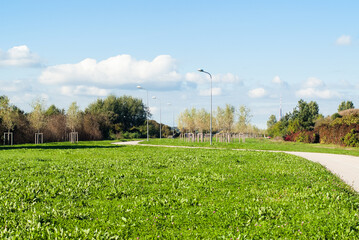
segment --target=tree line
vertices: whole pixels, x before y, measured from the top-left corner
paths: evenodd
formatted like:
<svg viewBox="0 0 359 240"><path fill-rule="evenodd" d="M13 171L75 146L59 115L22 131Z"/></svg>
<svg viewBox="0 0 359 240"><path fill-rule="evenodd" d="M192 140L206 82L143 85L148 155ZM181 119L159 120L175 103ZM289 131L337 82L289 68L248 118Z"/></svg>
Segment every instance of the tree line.
<svg viewBox="0 0 359 240"><path fill-rule="evenodd" d="M136 138L145 137L147 134L146 115L151 116L148 108L143 104L142 100L129 96L124 96L118 97L111 95L104 99L99 99L90 104L82 112L76 102L73 102L66 111L53 105L46 108L44 101L38 99L33 102L31 112L26 113L14 105L10 103L10 99L6 96L0 96L0 132L13 133L14 141L16 144L34 142L34 133L43 133L44 141L48 142L67 141L70 132L77 132L79 136L80 140L96 140L126 138ZM150 137L159 137L159 130L160 124L153 120L149 120L149 133ZM171 130L169 126L162 124L162 134L165 138L171 134ZM7 140L1 135L1 141Z"/></svg>
<svg viewBox="0 0 359 240"><path fill-rule="evenodd" d="M233 105L227 104L223 108L219 106L217 108L213 113L212 120L212 131L219 133L252 133L257 134L261 133L261 130L255 126L251 124L252 115L250 109L242 104L237 110ZM210 130L210 113L203 108L201 109L192 108L190 109L186 109L178 115L178 127L181 132L194 133L208 133Z"/></svg>
<svg viewBox="0 0 359 240"><path fill-rule="evenodd" d="M358 143L359 147L359 111L356 110L352 101L342 101L338 107L338 112L326 117L319 113L319 106L315 101L307 102L303 100L299 100L297 106L278 121L274 115L270 116L267 122L267 131L270 136L283 138L284 140L291 141L317 143L332 143L350 146L354 146Z"/></svg>

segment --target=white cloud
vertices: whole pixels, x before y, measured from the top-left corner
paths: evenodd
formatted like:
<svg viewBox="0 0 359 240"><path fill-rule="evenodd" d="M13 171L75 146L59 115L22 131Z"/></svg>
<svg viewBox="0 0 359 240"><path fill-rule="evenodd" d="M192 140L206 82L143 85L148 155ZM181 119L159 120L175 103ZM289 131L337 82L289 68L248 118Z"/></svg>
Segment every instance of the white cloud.
<svg viewBox="0 0 359 240"><path fill-rule="evenodd" d="M77 86L62 86L60 90L61 94L68 96L84 95L85 96L96 96L101 97L106 96L110 93L109 91L105 89L101 89L96 87L92 87L81 85Z"/></svg>
<svg viewBox="0 0 359 240"><path fill-rule="evenodd" d="M281 80L279 76L275 76L272 81L274 83L279 84L283 84L283 80Z"/></svg>
<svg viewBox="0 0 359 240"><path fill-rule="evenodd" d="M314 77L309 77L304 84L304 87L309 88L311 88L324 87L325 85L322 80L319 79Z"/></svg>
<svg viewBox="0 0 359 240"><path fill-rule="evenodd" d="M335 91L329 89L325 89L326 85L323 81L317 78L313 77L309 77L304 83L302 89L300 89L295 93L297 97L304 98L313 98L328 99L339 96L339 93Z"/></svg>
<svg viewBox="0 0 359 240"><path fill-rule="evenodd" d="M328 99L339 96L339 94L335 91L334 91L327 89L323 90L319 90L314 88L305 88L307 89L302 89L297 91L296 94L297 97L304 98L315 98Z"/></svg>
<svg viewBox="0 0 359 240"><path fill-rule="evenodd" d="M210 96L211 94L211 89L202 89L204 90L199 90L199 95L202 96ZM222 94L222 89L220 88L212 88L212 96L218 96Z"/></svg>
<svg viewBox="0 0 359 240"><path fill-rule="evenodd" d="M4 52L0 50L0 66L4 66L23 67L37 67L41 65L40 58L35 54L31 52L29 48L25 45L20 45L22 46L16 46L10 49L6 52Z"/></svg>
<svg viewBox="0 0 359 240"><path fill-rule="evenodd" d="M339 45L350 45L352 40L351 41L351 36L347 35L343 35L341 36L336 40L336 44Z"/></svg>
<svg viewBox="0 0 359 240"><path fill-rule="evenodd" d="M31 80L24 81L24 80L5 81L0 80L0 91L3 92L9 93L11 92L30 91L32 90L31 81Z"/></svg>
<svg viewBox="0 0 359 240"><path fill-rule="evenodd" d="M255 88L257 89L253 89L248 92L248 96L252 98L261 98L266 96L267 95L267 91L263 88Z"/></svg>
<svg viewBox="0 0 359 240"><path fill-rule="evenodd" d="M152 87L162 87L162 88L178 86L180 84L181 76L176 70L177 67L174 59L168 55L162 55L158 56L151 61L141 60L139 61L133 58L129 55L119 55L98 62L94 59L87 58L80 62L75 64L63 64L49 67L43 71L39 78L39 82L49 84L86 85L117 86L126 86L124 85L134 86L138 84L147 84Z"/></svg>
<svg viewBox="0 0 359 240"><path fill-rule="evenodd" d="M235 75L231 73L228 73L224 74L217 74L212 76L212 82L214 83L233 84L237 83L242 84L242 82L237 75ZM210 79L208 75L203 73L195 72L190 72L185 75L185 79L186 81L198 84L203 84L210 83Z"/></svg>

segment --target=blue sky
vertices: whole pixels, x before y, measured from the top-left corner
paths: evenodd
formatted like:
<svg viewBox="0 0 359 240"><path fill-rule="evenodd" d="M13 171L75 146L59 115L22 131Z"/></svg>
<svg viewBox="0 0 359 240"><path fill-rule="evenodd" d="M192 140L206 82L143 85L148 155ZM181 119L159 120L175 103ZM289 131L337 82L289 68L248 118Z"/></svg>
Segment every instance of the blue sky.
<svg viewBox="0 0 359 240"><path fill-rule="evenodd" d="M253 116L252 123L264 129L270 114L279 114L279 97L283 96L283 112L292 111L299 99L318 102L322 114L327 115L334 113L342 100L352 100L358 107L359 70L358 65L359 31L357 26L359 2L353 1L179 1L18 1L0 2L0 95L8 95L14 104L27 111L31 110L31 102L37 98L45 98L48 106L53 104L65 109L75 100L83 108L98 98L104 98L107 94L130 95L145 99L146 93L135 88L139 84L147 88L150 95L162 100L162 122L172 125L172 112L180 112L189 107L210 109L208 91L210 84L208 77L197 72L197 68L203 68L213 74L213 106L223 106L228 103L238 107L243 104L251 109ZM149 99L154 119L159 120L159 102Z"/></svg>

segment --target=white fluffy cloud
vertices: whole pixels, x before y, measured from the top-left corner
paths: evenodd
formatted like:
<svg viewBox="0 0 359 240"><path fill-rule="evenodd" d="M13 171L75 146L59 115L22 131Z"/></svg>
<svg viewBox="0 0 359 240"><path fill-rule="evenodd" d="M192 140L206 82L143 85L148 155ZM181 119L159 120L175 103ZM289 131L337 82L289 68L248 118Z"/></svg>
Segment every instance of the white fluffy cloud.
<svg viewBox="0 0 359 240"><path fill-rule="evenodd" d="M4 66L23 67L36 67L41 65L40 58L35 54L31 52L29 48L25 45L20 45L22 46L16 46L4 52L0 50L0 66Z"/></svg>
<svg viewBox="0 0 359 240"><path fill-rule="evenodd" d="M274 83L279 84L283 84L283 80L281 80L279 76L275 76L272 81Z"/></svg>
<svg viewBox="0 0 359 240"><path fill-rule="evenodd" d="M261 98L267 96L268 93L267 92L264 88L255 88L257 89L253 89L248 92L248 96L252 98Z"/></svg>
<svg viewBox="0 0 359 240"><path fill-rule="evenodd" d="M199 90L199 95L202 96L210 96L211 94L211 89L202 89L204 90ZM218 96L222 94L222 89L220 88L212 88L212 96Z"/></svg>
<svg viewBox="0 0 359 240"><path fill-rule="evenodd" d="M101 97L106 96L110 93L109 90L97 88L98 87L94 87L88 86L81 85L77 86L62 86L60 90L61 94L68 96L80 95L87 96L96 96Z"/></svg>
<svg viewBox="0 0 359 240"><path fill-rule="evenodd" d="M47 84L87 85L116 86L122 86L126 85L133 86L137 84L147 84L153 87L159 86L160 87L172 87L179 84L181 78L180 74L176 71L177 66L174 59L168 55L160 55L151 61L141 60L139 61L133 58L129 55L118 55L98 62L94 59L87 58L80 62L75 64L67 64L52 66L44 70L39 78L39 82Z"/></svg>
<svg viewBox="0 0 359 240"><path fill-rule="evenodd" d="M313 88L305 88L307 89L302 89L297 91L296 94L297 97L304 98L314 98L329 99L340 95L336 92L328 89L321 90Z"/></svg>
<svg viewBox="0 0 359 240"><path fill-rule="evenodd" d="M325 85L323 81L317 78L313 77L309 77L303 84L303 88L297 91L296 92L296 96L302 98L315 98L328 99L339 96L339 93L335 91L328 89L325 88Z"/></svg>
<svg viewBox="0 0 359 240"><path fill-rule="evenodd" d="M350 45L352 41L351 38L351 36L347 35L343 35L341 36L336 40L336 44L339 45Z"/></svg>
<svg viewBox="0 0 359 240"><path fill-rule="evenodd" d="M311 88L324 87L325 85L322 80L319 79L314 77L309 77L306 81L305 80L304 87L309 88Z"/></svg>

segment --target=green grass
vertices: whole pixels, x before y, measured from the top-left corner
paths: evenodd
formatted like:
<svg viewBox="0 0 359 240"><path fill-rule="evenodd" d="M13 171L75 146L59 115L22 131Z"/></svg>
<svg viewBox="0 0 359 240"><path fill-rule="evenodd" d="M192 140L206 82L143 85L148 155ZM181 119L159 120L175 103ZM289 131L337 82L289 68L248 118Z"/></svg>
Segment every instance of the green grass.
<svg viewBox="0 0 359 240"><path fill-rule="evenodd" d="M260 150L289 151L302 152L311 152L326 153L341 154L348 155L359 156L359 148L344 147L332 144L313 144L292 142L276 141L268 139L258 138L260 139L247 138L245 143L241 143L237 142L233 143L221 143L214 140L212 146L207 142L202 143L194 142L187 142L180 139L151 139L147 142L146 140L142 141L141 144L166 145L180 146L203 147L223 148L230 149L237 149Z"/></svg>
<svg viewBox="0 0 359 240"><path fill-rule="evenodd" d="M74 145L62 143L48 144L38 146L28 145L0 148L0 239L23 239L138 239L194 239L279 239L307 238L314 239L359 239L359 220L358 216L359 196L351 188L318 164L288 154L247 151L229 151L225 149L189 149L136 146L114 146L106 142L87 142Z"/></svg>

